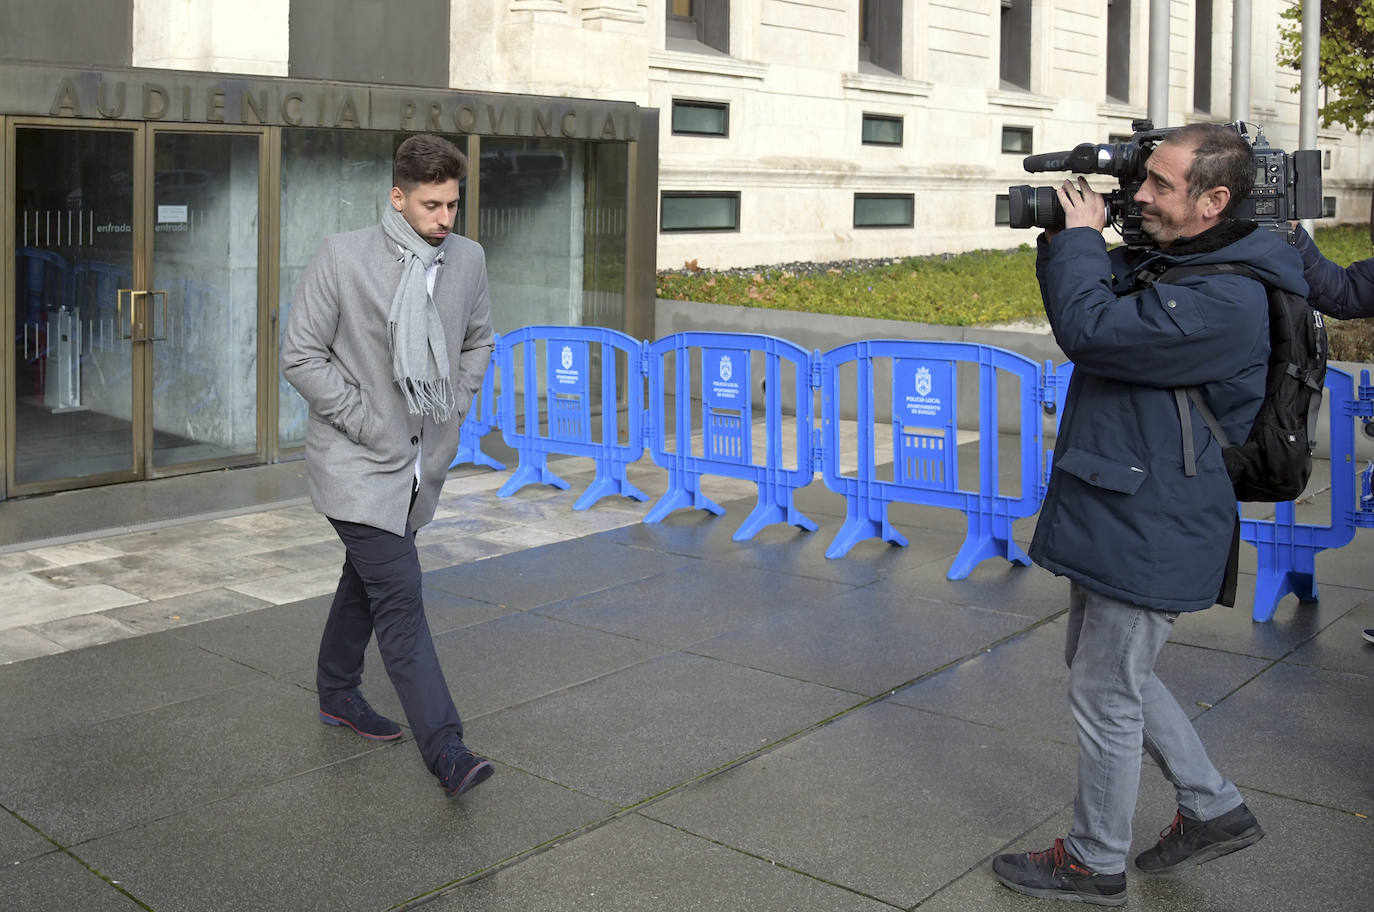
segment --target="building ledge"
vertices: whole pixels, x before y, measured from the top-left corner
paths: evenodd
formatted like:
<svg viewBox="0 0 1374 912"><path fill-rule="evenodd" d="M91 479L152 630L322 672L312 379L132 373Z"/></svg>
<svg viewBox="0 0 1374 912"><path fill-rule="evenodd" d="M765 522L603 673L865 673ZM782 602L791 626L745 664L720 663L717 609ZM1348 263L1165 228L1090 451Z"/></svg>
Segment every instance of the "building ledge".
<svg viewBox="0 0 1374 912"><path fill-rule="evenodd" d="M1059 99L1029 92L998 90L989 92L987 97L990 105L1007 108L1050 110L1056 106Z"/></svg>
<svg viewBox="0 0 1374 912"><path fill-rule="evenodd" d="M768 69L766 64L745 61L715 52L705 53L696 53L673 50L650 50L648 60L650 71L655 69L682 73L690 73L721 76L738 79L764 80Z"/></svg>
<svg viewBox="0 0 1374 912"><path fill-rule="evenodd" d="M872 93L913 97L929 97L933 87L929 82L909 80L896 76L889 76L870 73L841 73L841 83L846 93Z"/></svg>

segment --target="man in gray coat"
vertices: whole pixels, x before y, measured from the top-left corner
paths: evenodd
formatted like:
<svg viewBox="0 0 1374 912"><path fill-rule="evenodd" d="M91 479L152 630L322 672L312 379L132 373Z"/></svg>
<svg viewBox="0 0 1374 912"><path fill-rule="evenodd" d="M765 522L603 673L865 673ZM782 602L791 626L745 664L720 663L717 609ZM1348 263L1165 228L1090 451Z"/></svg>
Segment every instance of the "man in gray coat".
<svg viewBox="0 0 1374 912"><path fill-rule="evenodd" d="M281 372L309 404L306 457L312 504L330 520L346 549L345 563L320 643L317 678L321 720L382 742L401 737L400 726L372 710L359 691L364 651L373 634L424 761L449 796L460 794L490 777L494 766L464 746L463 728L434 649L423 606L415 531L432 520L443 483L459 444L460 425L482 381L493 347L484 256L479 244L451 234L468 161L454 146L439 137L417 134L397 149L390 200L379 226L325 238L301 277L283 338Z"/></svg>

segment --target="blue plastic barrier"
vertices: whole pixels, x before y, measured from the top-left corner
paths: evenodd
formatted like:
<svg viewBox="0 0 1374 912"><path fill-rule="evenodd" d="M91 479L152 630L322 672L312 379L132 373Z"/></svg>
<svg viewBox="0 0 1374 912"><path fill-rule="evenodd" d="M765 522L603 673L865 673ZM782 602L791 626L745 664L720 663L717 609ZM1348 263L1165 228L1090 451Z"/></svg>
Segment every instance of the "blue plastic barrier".
<svg viewBox="0 0 1374 912"><path fill-rule="evenodd" d="M669 472L669 489L643 520L654 524L679 508L703 509L718 515L725 511L702 493L699 481L703 475L722 475L756 482L758 492L757 505L733 536L736 541L747 540L768 524L783 522L814 532L817 526L793 505L793 491L810 483L814 475L810 446L814 417L811 359L807 351L790 342L768 336L735 333L689 332L666 337L646 346L650 413L649 447L654 462ZM760 353L764 360L765 462L754 462L751 357ZM783 362L791 363L796 394L795 437L795 469L784 468L784 435L789 419L782 411ZM696 353L701 369L701 425L693 424L691 362ZM669 446L667 431L667 402L670 395L674 402L673 445ZM702 433L703 455L694 455L692 445L694 427ZM670 353L675 357L671 377L666 377L665 357Z"/></svg>
<svg viewBox="0 0 1374 912"><path fill-rule="evenodd" d="M468 462L478 465L484 465L499 471L504 469L505 465L485 454L481 448L481 438L499 426L499 416L495 407L495 374L497 358L494 353L486 369L481 387L476 394L460 429L460 444L450 468ZM499 344L500 337L497 333L493 342Z"/></svg>
<svg viewBox="0 0 1374 912"><path fill-rule="evenodd" d="M497 495L507 497L529 483L543 483L566 489L569 484L547 468L548 453L590 457L595 461L596 474L590 486L575 502L574 509L586 509L602 497L615 494L646 501L648 496L626 480L625 468L643 455L643 424L642 345L625 334L604 327L528 326L504 335L497 341L496 354L502 379L498 421L505 441L519 453L519 465ZM591 371L593 345L601 362L601 435L594 439L591 417ZM516 415L514 349L521 348L523 367L523 423ZM616 380L616 350L624 353L629 375L621 401ZM541 397L538 385L538 348L542 342L545 353L545 388ZM626 442L621 442L618 413L622 407L628 411ZM547 425L541 432L540 401L547 415Z"/></svg>
<svg viewBox="0 0 1374 912"><path fill-rule="evenodd" d="M1329 525L1321 526L1297 523L1293 502L1276 504L1275 520L1241 519L1242 538L1258 549L1258 567L1252 618L1259 623L1271 620L1280 601L1290 592L1305 602L1318 599L1314 557L1319 551L1343 546L1353 538L1357 527L1374 527L1374 503L1363 495L1369 495L1370 469L1363 472L1361 499L1356 502L1355 469L1350 463L1354 452L1354 417L1368 422L1374 414L1374 389L1369 384L1369 371L1363 371L1357 399L1350 374L1329 366L1326 377L1326 389L1329 400L1331 469L1331 515Z"/></svg>
<svg viewBox="0 0 1374 912"><path fill-rule="evenodd" d="M822 422L821 434L822 470L826 485L846 497L848 515L826 555L833 559L844 555L860 540L875 537L904 546L907 540L888 521L888 506L894 502L933 505L963 510L968 518L968 535L947 574L949 579L964 579L980 561L997 556L1025 566L1031 563L1012 538L1011 521L1037 512L1042 496L1041 372L1034 362L1018 354L989 346L953 342L873 340L844 345L821 356ZM975 492L958 488L957 406L956 371L959 362L977 364L979 387L979 489ZM1021 379L1020 422L1021 497L1013 498L999 494L999 438L997 385L999 369ZM875 442L874 359L891 359L893 481L878 480ZM840 367L852 362L856 365L857 475L840 474Z"/></svg>

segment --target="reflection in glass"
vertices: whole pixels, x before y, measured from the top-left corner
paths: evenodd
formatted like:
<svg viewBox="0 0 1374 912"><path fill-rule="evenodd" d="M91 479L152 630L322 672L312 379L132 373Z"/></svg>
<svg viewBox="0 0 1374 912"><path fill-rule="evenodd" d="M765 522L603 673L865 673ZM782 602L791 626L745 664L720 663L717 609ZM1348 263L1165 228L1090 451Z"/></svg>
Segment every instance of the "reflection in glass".
<svg viewBox="0 0 1374 912"><path fill-rule="evenodd" d="M285 327L295 286L320 241L327 235L378 225L392 185L392 164L396 148L409 134L371 131L288 129L282 131L281 206L278 342ZM278 381L278 442L282 449L303 446L308 410L303 399L283 378ZM445 136L461 150L466 150L465 137ZM464 223L465 200L460 198L457 231Z"/></svg>
<svg viewBox="0 0 1374 912"><path fill-rule="evenodd" d="M495 329L500 333L531 324L598 325L623 329L628 150L626 144L577 142L547 139L484 139L481 146L478 238L485 250Z"/></svg>
<svg viewBox="0 0 1374 912"><path fill-rule="evenodd" d="M259 141L257 136L198 133L158 133L154 145L153 269L149 288L161 293L148 296L149 335L153 337L153 460L156 467L255 453L257 446L257 382Z"/></svg>
<svg viewBox="0 0 1374 912"><path fill-rule="evenodd" d="M133 243L133 134L120 131L84 131L19 127L15 132L16 196L14 218L16 299L14 343L15 482L20 485L132 470L132 345L127 339L127 309L121 323L117 290L132 287Z"/></svg>

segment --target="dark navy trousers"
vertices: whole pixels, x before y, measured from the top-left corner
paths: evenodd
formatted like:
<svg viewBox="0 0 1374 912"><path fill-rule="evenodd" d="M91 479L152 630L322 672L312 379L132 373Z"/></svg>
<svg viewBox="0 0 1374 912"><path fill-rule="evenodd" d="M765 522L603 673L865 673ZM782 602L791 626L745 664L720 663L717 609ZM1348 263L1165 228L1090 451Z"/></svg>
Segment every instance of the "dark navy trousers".
<svg viewBox="0 0 1374 912"><path fill-rule="evenodd" d="M318 656L317 687L321 698L360 687L365 649L374 632L385 669L396 691L426 766L433 772L440 752L447 741L462 738L463 728L436 654L424 610L421 588L421 570L413 531L402 537L373 527L329 518L348 553L323 633Z"/></svg>

